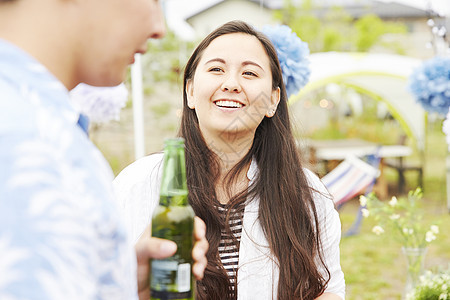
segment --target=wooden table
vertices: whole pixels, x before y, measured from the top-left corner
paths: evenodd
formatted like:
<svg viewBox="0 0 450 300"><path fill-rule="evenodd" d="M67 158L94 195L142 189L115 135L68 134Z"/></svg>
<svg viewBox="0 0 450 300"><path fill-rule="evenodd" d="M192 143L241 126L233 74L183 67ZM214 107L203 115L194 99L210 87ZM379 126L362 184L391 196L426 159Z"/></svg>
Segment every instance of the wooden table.
<svg viewBox="0 0 450 300"><path fill-rule="evenodd" d="M387 184L383 174L383 159L388 157L401 159L412 154L412 149L405 145L381 145L361 139L350 139L328 140L314 140L310 139L303 142L309 150L311 164L316 166L321 163L324 163L325 171L328 172L340 161L344 160L349 155L353 155L359 157L364 157L370 155L376 155L380 158L380 176L377 181L377 191L381 197L387 197L388 193Z"/></svg>
<svg viewBox="0 0 450 300"><path fill-rule="evenodd" d="M313 151L316 159L319 160L329 161L334 160L342 160L349 155L354 155L358 157L363 157L369 155L376 155L381 158L390 157L404 157L412 154L412 150L410 147L403 145L381 145L371 142L359 139L342 139L338 140L310 140L306 141L306 145Z"/></svg>

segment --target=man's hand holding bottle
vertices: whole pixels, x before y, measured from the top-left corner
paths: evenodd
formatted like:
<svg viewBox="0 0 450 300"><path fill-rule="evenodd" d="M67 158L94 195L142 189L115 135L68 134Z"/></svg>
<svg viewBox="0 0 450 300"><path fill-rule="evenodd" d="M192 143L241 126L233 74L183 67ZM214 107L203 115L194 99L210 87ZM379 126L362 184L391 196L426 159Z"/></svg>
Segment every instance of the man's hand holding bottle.
<svg viewBox="0 0 450 300"><path fill-rule="evenodd" d="M148 279L149 273L149 259L155 258L158 259L172 256L176 251L177 247L175 243L171 241L150 236L150 227L149 225L136 244L135 247L137 258L137 269L138 287L139 299L144 300L142 299L148 300L150 297L149 283ZM192 255L194 262L192 269L194 275L197 280L202 280L207 263L206 254L209 247L209 244L206 239L206 227L204 222L199 217L195 217L194 222L194 231L195 243L192 251Z"/></svg>

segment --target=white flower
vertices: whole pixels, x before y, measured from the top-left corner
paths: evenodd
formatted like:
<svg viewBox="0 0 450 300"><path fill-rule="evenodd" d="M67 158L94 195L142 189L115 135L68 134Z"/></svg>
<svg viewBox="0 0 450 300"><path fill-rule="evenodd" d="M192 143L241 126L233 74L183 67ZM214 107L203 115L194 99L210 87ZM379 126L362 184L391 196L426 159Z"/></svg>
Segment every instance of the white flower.
<svg viewBox="0 0 450 300"><path fill-rule="evenodd" d="M380 226L374 226L372 230L372 232L373 232L377 235L379 235L383 233L384 233L384 229Z"/></svg>
<svg viewBox="0 0 450 300"><path fill-rule="evenodd" d="M398 201L396 197L394 195L389 202L389 205L393 207L396 206L396 205Z"/></svg>
<svg viewBox="0 0 450 300"><path fill-rule="evenodd" d="M361 195L359 200L360 202L360 206L365 207L367 204L367 198L363 195Z"/></svg>
<svg viewBox="0 0 450 300"><path fill-rule="evenodd" d="M400 215L398 214L394 214L390 216L391 221L392 220L396 220L400 218Z"/></svg>
<svg viewBox="0 0 450 300"><path fill-rule="evenodd" d="M368 217L370 214L369 210L364 208L361 210L363 217Z"/></svg>
<svg viewBox="0 0 450 300"><path fill-rule="evenodd" d="M439 227L436 225L431 225L430 227L430 231L435 234L438 234L439 232Z"/></svg>
<svg viewBox="0 0 450 300"><path fill-rule="evenodd" d="M121 110L126 104L128 97L128 91L123 83L117 86L111 87L96 87L81 83L70 91L70 95L71 101L76 109L81 113L87 116L91 122L98 123L105 123L112 120L119 120Z"/></svg>
<svg viewBox="0 0 450 300"><path fill-rule="evenodd" d="M447 114L446 119L444 120L442 129L446 136L446 140L448 145L448 149L450 152L450 107L449 110Z"/></svg>
<svg viewBox="0 0 450 300"><path fill-rule="evenodd" d="M420 275L419 277L419 281L422 282L426 282L426 281L428 278L429 277L433 274L432 273L430 270L426 270L423 275Z"/></svg>
<svg viewBox="0 0 450 300"><path fill-rule="evenodd" d="M450 281L450 267L448 270L441 272L435 274L428 270L424 274L419 277L419 282L417 286L411 292L411 293L407 295L411 297L406 299L435 299L450 300L449 296L448 285ZM435 297L431 297L428 293L432 293L432 295L441 294ZM430 296L424 298L423 291L428 292L425 294Z"/></svg>
<svg viewBox="0 0 450 300"><path fill-rule="evenodd" d="M428 243L436 239L436 237L434 233L430 231L428 231L427 233L426 231L426 235L425 239Z"/></svg>
<svg viewBox="0 0 450 300"><path fill-rule="evenodd" d="M411 228L404 227L402 230L404 234L408 235L412 235L414 232L415 231Z"/></svg>

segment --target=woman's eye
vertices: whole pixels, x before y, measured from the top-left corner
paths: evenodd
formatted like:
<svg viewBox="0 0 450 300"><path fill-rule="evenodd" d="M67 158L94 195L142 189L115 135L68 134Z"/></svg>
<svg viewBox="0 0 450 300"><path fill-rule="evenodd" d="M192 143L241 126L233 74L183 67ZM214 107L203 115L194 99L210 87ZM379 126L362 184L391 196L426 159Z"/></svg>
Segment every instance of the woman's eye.
<svg viewBox="0 0 450 300"><path fill-rule="evenodd" d="M222 71L222 69L218 67L213 67L215 68L212 68L208 71L213 72L218 72Z"/></svg>
<svg viewBox="0 0 450 300"><path fill-rule="evenodd" d="M244 75L257 77L257 76L254 72L248 71L246 71L242 74Z"/></svg>

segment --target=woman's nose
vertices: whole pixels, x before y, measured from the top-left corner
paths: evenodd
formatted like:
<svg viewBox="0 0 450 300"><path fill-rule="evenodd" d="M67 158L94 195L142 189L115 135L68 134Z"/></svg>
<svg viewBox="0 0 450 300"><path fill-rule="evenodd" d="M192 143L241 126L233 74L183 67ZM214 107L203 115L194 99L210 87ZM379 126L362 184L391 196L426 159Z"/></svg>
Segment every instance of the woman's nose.
<svg viewBox="0 0 450 300"><path fill-rule="evenodd" d="M229 75L225 77L224 82L223 82L221 87L222 91L237 92L241 92L241 86L238 79L237 80L236 76L229 74Z"/></svg>

